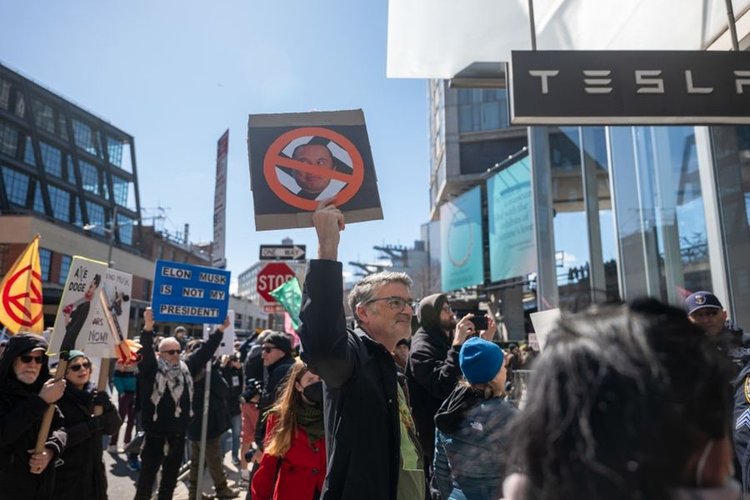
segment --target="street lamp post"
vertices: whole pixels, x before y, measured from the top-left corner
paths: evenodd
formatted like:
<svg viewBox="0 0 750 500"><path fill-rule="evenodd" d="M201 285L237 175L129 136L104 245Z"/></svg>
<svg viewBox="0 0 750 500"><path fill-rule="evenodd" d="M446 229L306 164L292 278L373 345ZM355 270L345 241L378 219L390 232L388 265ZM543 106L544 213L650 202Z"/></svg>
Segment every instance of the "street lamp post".
<svg viewBox="0 0 750 500"><path fill-rule="evenodd" d="M115 231L122 226L117 222L118 208L116 204L113 210L113 216L111 221L108 225L109 227L101 228L104 232L108 233L109 237L108 242L108 246L107 267L113 267L112 257L113 249L115 242ZM83 230L89 231L97 227L99 224L87 224L83 226ZM136 222L135 220L122 225L126 226Z"/></svg>

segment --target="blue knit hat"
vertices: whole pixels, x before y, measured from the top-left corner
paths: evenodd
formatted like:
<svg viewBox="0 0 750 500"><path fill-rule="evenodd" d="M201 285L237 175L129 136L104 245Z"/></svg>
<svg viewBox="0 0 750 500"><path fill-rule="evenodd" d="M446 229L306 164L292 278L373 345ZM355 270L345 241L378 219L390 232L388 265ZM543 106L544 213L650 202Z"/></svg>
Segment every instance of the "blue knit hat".
<svg viewBox="0 0 750 500"><path fill-rule="evenodd" d="M474 337L467 340L460 349L459 358L460 367L465 377L470 384L479 384L486 383L492 380L500 370L503 364L504 355L500 347L493 343L477 337Z"/></svg>

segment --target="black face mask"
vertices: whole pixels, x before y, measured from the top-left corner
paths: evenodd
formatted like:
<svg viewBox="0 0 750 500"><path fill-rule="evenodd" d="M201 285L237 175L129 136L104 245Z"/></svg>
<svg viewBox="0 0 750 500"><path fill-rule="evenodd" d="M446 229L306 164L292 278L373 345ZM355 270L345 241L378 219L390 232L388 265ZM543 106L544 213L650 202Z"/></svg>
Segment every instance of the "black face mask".
<svg viewBox="0 0 750 500"><path fill-rule="evenodd" d="M302 392L305 398L310 402L318 406L322 405L323 400L323 396L322 381L317 381L305 387Z"/></svg>

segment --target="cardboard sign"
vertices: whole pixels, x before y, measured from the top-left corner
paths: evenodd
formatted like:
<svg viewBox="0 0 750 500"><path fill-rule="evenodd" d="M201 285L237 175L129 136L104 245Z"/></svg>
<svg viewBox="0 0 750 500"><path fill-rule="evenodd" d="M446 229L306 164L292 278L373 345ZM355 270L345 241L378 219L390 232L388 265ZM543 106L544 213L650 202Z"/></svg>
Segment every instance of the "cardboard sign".
<svg viewBox="0 0 750 500"><path fill-rule="evenodd" d="M536 334L536 339L538 343L540 351L543 351L549 333L556 327L557 323L561 316L560 309L557 308L533 313L530 314L530 318Z"/></svg>
<svg viewBox="0 0 750 500"><path fill-rule="evenodd" d="M377 182L362 110L348 111L257 115L249 115L248 141L251 181L257 230L281 229L312 226L312 213L322 199L334 198L336 206L344 212L347 223L383 218L377 187Z"/></svg>
<svg viewBox="0 0 750 500"><path fill-rule="evenodd" d="M230 309L227 313L230 325L224 331L223 338L221 343L214 356L230 355L234 353L234 343L236 339L236 334L234 326L235 316L235 311ZM215 324L204 324L203 333L203 340L208 340L208 336L221 324L219 323Z"/></svg>
<svg viewBox="0 0 750 500"><path fill-rule="evenodd" d="M209 267L159 260L156 264L153 289L152 307L155 320L160 321L197 324L212 323L223 323L228 308L229 298L230 272L223 270Z"/></svg>
<svg viewBox="0 0 750 500"><path fill-rule="evenodd" d="M74 256L70 268L53 329L48 352L54 354L75 349L81 350L91 357L111 358L116 356L115 348L118 342L127 336L130 314L130 298L132 287L132 275L108 268L105 263Z"/></svg>

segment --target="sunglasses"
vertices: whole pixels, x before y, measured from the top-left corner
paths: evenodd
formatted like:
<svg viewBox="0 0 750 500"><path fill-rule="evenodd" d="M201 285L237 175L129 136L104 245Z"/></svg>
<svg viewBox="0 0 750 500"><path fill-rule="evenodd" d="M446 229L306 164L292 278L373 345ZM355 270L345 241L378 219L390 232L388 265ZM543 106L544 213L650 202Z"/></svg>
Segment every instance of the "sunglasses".
<svg viewBox="0 0 750 500"><path fill-rule="evenodd" d="M179 349L175 349L171 350L167 350L159 351L162 353L172 355L180 354L182 351Z"/></svg>
<svg viewBox="0 0 750 500"><path fill-rule="evenodd" d="M262 348L263 352L268 353L272 352L274 349L278 349L275 347L264 347Z"/></svg>
<svg viewBox="0 0 750 500"><path fill-rule="evenodd" d="M83 369L90 370L91 368L91 363L89 362L84 362L84 363L73 365L68 366L68 369L74 372L78 372L79 371L83 368Z"/></svg>
<svg viewBox="0 0 750 500"><path fill-rule="evenodd" d="M23 363L28 364L34 362L41 365L43 363L44 357L45 356L43 356L42 356L20 355L19 357Z"/></svg>

